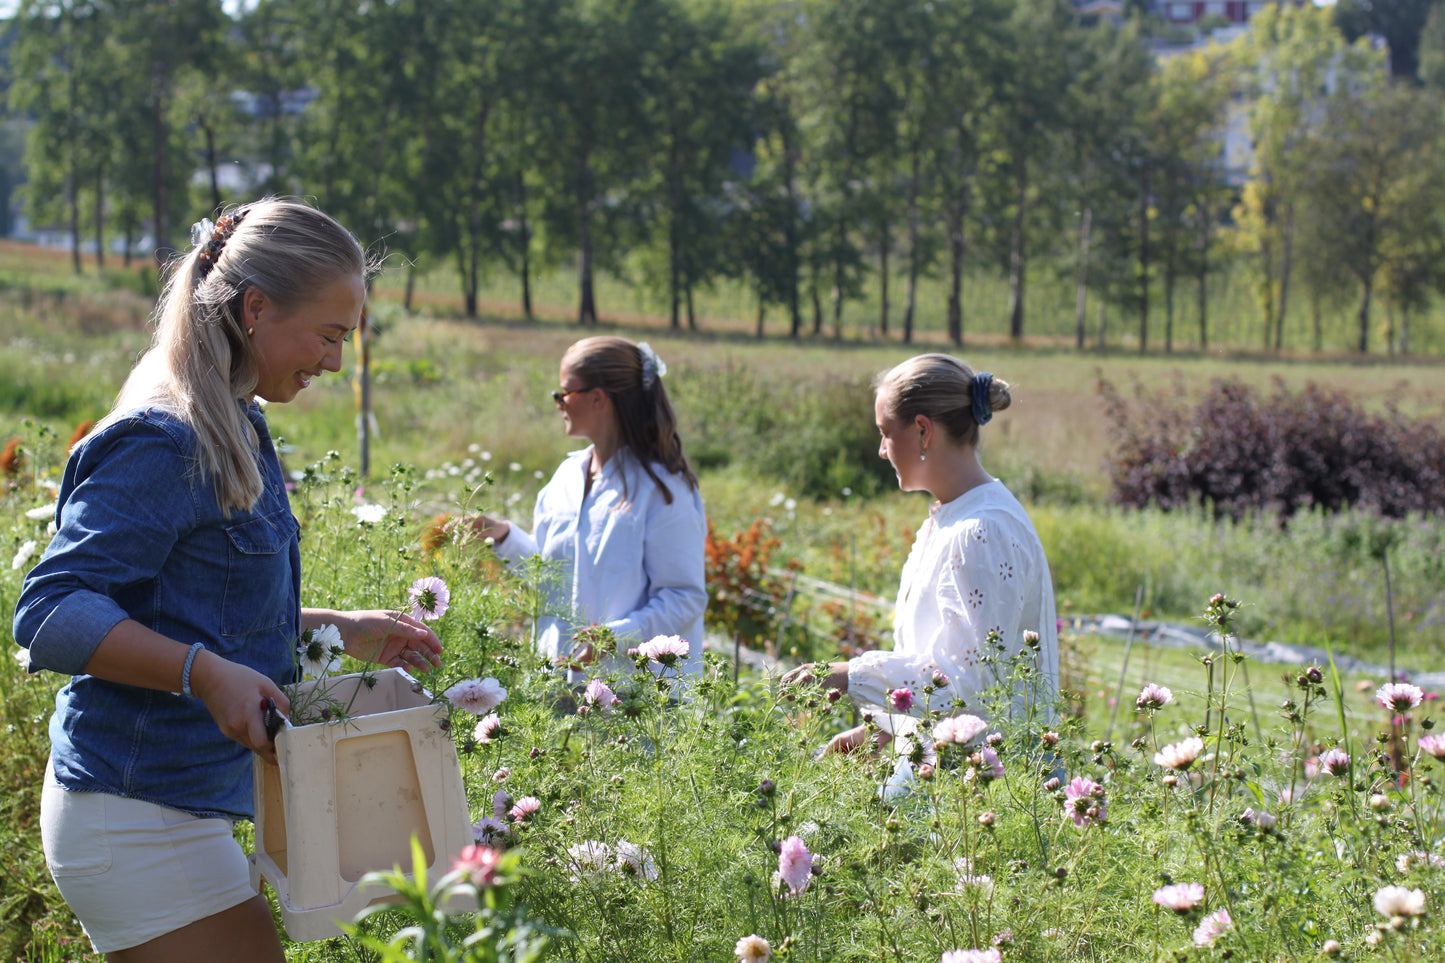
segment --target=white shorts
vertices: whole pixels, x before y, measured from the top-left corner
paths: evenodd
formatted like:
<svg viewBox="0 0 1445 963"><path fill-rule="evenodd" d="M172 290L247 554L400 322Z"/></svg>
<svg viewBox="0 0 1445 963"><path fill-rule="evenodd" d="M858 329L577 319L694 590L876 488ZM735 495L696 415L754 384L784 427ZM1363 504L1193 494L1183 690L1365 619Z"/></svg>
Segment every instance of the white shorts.
<svg viewBox="0 0 1445 963"><path fill-rule="evenodd" d="M247 901L257 894L251 886L248 859L232 834L231 822L220 818L203 818L162 806L105 793L68 791L59 786L48 764L41 799L41 831L47 865L64 899L79 919L98 954L131 948Z"/></svg>

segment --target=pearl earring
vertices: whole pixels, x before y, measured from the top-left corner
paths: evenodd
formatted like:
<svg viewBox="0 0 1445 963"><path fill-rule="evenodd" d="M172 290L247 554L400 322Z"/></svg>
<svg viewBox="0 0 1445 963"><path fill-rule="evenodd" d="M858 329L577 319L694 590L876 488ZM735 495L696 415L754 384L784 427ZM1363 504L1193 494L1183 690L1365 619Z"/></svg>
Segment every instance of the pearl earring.
<svg viewBox="0 0 1445 963"><path fill-rule="evenodd" d="M248 336L254 336L254 326L248 327L246 332Z"/></svg>

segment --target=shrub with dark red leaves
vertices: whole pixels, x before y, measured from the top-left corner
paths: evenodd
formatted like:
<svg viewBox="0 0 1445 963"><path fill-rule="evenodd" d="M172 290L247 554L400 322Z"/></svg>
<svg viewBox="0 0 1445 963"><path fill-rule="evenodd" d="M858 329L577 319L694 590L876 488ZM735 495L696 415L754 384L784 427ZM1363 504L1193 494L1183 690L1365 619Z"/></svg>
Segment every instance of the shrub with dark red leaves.
<svg viewBox="0 0 1445 963"><path fill-rule="evenodd" d="M1285 518L1305 508L1332 511L1358 506L1388 517L1445 511L1445 440L1432 423L1406 418L1393 408L1380 415L1368 415L1345 394L1311 385L1292 395L1278 379L1268 396L1234 379L1217 381L1192 409L1172 398L1136 392L1133 404L1105 380L1099 384L1115 447L1108 461L1114 502L1132 507L1156 506L1167 510L1195 504L1210 505L1216 517L1240 518L1251 513L1271 512Z"/></svg>

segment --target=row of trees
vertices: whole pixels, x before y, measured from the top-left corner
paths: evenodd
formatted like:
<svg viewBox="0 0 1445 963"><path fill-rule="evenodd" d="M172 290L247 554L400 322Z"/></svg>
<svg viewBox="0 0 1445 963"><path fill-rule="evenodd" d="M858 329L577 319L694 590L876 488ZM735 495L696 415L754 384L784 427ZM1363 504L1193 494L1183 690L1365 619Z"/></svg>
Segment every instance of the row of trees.
<svg viewBox="0 0 1445 963"><path fill-rule="evenodd" d="M1282 349L1291 305L1302 288L1320 348L1326 308L1354 298L1360 352L1371 349L1372 305L1383 297L1400 323L1389 343L1402 349L1445 280L1445 170L1437 89L1389 82L1384 52L1346 40L1328 9L1272 4L1240 40L1163 58L1150 51L1146 22L1083 23L1065 0L258 0L231 17L217 0L24 0L16 19L11 106L31 121L23 198L32 220L68 224L76 250L149 235L163 251L197 215L262 192L302 194L421 266L445 258L456 265L468 314L475 314L484 273L499 266L514 273L529 317L538 270L576 264L580 322L596 322L595 272L606 269L666 294L673 326L695 326L694 294L724 279L745 282L756 298L759 335L769 308L784 313L791 334L840 332L846 306L868 294L879 332L913 338L921 283L945 287L947 334L959 343L969 322L962 285L969 272L993 271L1008 278L1007 333L1027 333L1029 280L1041 271L1064 273L1077 288L1076 343L1108 337L1085 326L1090 299L1137 318L1137 346L1174 348L1187 301L1194 344L1210 344L1209 277L1226 263L1248 269L1257 289L1262 345ZM1222 136L1231 123L1247 128L1253 164L1243 180L1229 177ZM227 196L220 172L237 161L255 178L242 197Z"/></svg>

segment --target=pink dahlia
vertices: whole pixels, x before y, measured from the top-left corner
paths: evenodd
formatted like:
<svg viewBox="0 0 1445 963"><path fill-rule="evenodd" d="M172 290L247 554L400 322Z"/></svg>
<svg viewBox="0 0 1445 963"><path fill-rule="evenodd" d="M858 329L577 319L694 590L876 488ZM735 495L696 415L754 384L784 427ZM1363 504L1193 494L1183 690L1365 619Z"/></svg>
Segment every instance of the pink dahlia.
<svg viewBox="0 0 1445 963"><path fill-rule="evenodd" d="M906 714L913 706L914 698L911 688L903 687L890 690L887 695L888 702L895 711Z"/></svg>

